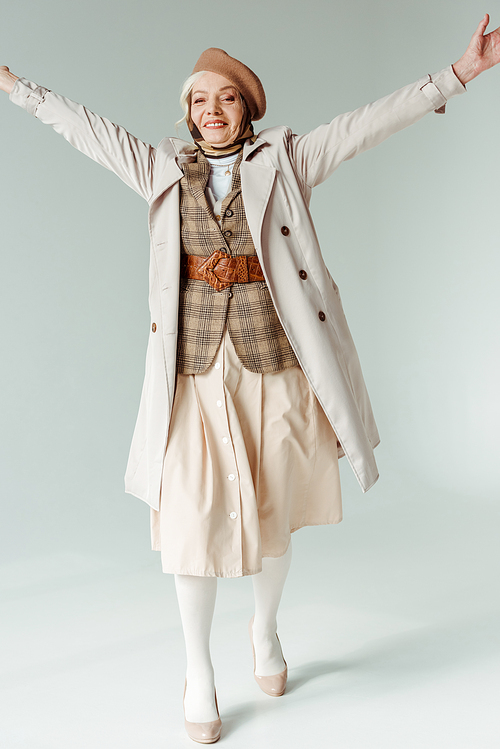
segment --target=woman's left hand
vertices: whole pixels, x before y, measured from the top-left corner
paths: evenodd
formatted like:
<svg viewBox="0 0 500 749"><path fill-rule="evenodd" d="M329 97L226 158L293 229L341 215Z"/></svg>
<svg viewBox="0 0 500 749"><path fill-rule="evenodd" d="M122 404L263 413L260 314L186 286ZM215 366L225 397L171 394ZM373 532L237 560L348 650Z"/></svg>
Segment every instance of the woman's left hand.
<svg viewBox="0 0 500 749"><path fill-rule="evenodd" d="M456 75L464 85L484 71L492 67L500 62L500 27L486 35L484 33L489 23L489 15L485 14L474 34L466 51L459 61L452 66Z"/></svg>

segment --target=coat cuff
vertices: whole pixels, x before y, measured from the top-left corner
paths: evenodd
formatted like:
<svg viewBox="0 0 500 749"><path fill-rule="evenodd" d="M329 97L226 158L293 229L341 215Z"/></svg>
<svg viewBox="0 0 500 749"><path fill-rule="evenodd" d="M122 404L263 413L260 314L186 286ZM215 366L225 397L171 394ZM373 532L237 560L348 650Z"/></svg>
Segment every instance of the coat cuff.
<svg viewBox="0 0 500 749"><path fill-rule="evenodd" d="M35 83L24 78L20 77L15 82L9 97L10 101L23 108L29 113L35 116L39 105L43 102L48 91L45 87L39 86Z"/></svg>
<svg viewBox="0 0 500 749"><path fill-rule="evenodd" d="M466 89L455 74L451 65L432 76L430 74L425 78L420 81L420 89L427 97L433 106L435 112L441 114L445 113L446 102L454 96L464 93Z"/></svg>

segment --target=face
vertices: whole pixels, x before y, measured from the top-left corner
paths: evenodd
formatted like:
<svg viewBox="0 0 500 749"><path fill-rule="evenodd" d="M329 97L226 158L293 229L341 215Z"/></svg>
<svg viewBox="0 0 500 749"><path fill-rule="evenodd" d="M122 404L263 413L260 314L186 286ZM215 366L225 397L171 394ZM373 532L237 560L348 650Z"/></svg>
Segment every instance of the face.
<svg viewBox="0 0 500 749"><path fill-rule="evenodd" d="M205 141L214 146L223 147L233 142L238 133L243 114L243 107L238 90L224 77L218 74L209 72L200 77L194 85L191 95L190 115L193 122L197 127Z"/></svg>

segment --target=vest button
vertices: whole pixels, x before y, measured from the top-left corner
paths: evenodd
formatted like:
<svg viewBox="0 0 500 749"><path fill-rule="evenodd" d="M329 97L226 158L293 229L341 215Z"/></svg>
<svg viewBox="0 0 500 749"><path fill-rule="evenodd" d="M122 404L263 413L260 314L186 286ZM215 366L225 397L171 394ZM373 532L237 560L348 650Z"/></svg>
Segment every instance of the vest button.
<svg viewBox="0 0 500 749"><path fill-rule="evenodd" d="M228 237L232 236L232 232L232 231L228 230L224 231L224 237Z"/></svg>
<svg viewBox="0 0 500 749"><path fill-rule="evenodd" d="M225 212L225 217L227 217L229 218L233 216L233 211L231 209L227 209Z"/></svg>
<svg viewBox="0 0 500 749"><path fill-rule="evenodd" d="M155 325L157 324L153 322L152 325L152 332L156 332L157 326Z"/></svg>
<svg viewBox="0 0 500 749"><path fill-rule="evenodd" d="M289 228L286 226L282 226L281 228L281 232L284 236L288 236L290 232Z"/></svg>
<svg viewBox="0 0 500 749"><path fill-rule="evenodd" d="M299 275L302 280L306 280L307 278L307 272L304 270L300 270L299 273Z"/></svg>
<svg viewBox="0 0 500 749"><path fill-rule="evenodd" d="M326 320L326 316L324 312L323 311L319 311L318 316L321 321L325 321Z"/></svg>
<svg viewBox="0 0 500 749"><path fill-rule="evenodd" d="M216 215L215 217L217 221L220 221L221 220L221 216L220 215Z"/></svg>

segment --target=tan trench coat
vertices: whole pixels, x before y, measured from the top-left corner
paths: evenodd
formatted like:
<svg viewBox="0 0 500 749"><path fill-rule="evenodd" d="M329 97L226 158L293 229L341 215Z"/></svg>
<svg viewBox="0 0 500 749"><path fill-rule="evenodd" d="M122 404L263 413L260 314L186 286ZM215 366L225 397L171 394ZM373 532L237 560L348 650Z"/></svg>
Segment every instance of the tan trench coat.
<svg viewBox="0 0 500 749"><path fill-rule="evenodd" d="M445 101L465 90L450 66L435 75L429 75L377 101L340 116L300 137L284 126L263 130L254 143L245 143L241 168L242 192L251 233L277 313L304 372L340 443L339 455L345 454L364 493L376 482L378 475L373 449L380 441L357 355L342 307L339 291L324 262L308 207L313 187L327 179L341 163L370 148L434 110L444 110ZM132 136L126 130L93 113L85 107L21 77L10 94L10 99L64 136L72 145L115 173L149 202L150 256L150 297L151 323L144 384L125 477L125 489L158 511L162 470L175 388L180 249L179 181L183 174L177 163L194 145L176 138L164 138L156 149Z"/></svg>

